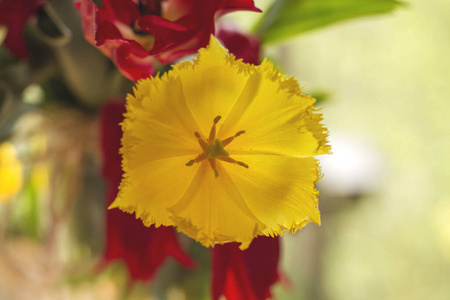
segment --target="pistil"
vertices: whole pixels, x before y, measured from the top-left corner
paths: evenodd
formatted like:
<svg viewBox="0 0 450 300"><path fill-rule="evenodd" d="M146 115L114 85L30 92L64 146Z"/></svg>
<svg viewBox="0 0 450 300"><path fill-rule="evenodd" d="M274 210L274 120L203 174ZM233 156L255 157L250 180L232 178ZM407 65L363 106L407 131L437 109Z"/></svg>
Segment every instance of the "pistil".
<svg viewBox="0 0 450 300"><path fill-rule="evenodd" d="M231 155L226 151L224 147L231 143L235 139L246 132L243 130L239 131L233 136L227 138L223 140L216 139L216 124L220 121L221 117L220 115L214 118L212 126L207 141L201 137L201 135L197 132L194 133L203 152L194 159L190 160L185 166L191 166L195 163L198 163L206 159L208 159L210 165L215 174L215 178L219 176L216 165L216 159L226 162L236 164L249 169L249 166L241 161L237 161L229 156Z"/></svg>

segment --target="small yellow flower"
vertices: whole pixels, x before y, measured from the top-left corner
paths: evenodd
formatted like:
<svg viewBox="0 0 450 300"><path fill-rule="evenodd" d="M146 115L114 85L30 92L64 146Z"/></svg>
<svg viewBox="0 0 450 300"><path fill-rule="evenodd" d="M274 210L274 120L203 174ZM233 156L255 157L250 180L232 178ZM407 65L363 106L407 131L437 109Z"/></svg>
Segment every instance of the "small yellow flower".
<svg viewBox="0 0 450 300"><path fill-rule="evenodd" d="M259 66L248 65L227 54L213 36L208 47L199 51L198 60L178 64L160 78L154 78L138 81L133 95L127 96L127 111L123 125L122 152L124 174L118 196L110 208L119 208L124 211L136 214L148 226L157 225L173 226L208 247L217 243L240 242L242 250L247 248L253 238L259 235L273 236L300 229L309 222L320 223L320 218L315 183L319 177L320 170L314 155L329 153L330 149L326 141L327 131L320 123L321 115L313 111L314 99L302 93L296 80L283 76L266 60Z"/></svg>
<svg viewBox="0 0 450 300"><path fill-rule="evenodd" d="M22 186L22 165L17 158L17 153L14 147L11 143L5 142L0 145L0 203L10 201L20 190Z"/></svg>

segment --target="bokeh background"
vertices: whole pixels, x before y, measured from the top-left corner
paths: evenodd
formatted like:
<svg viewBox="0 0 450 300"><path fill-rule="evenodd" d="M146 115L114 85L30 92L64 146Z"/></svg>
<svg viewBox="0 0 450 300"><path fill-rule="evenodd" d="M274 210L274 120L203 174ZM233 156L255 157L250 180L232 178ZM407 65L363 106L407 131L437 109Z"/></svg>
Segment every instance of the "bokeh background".
<svg viewBox="0 0 450 300"><path fill-rule="evenodd" d="M318 98L329 132L334 155L320 158L324 177L319 184L322 226L309 225L294 235L285 235L282 239L283 246L282 269L285 276L275 288L275 299L290 300L347 300L450 299L450 162L448 151L450 144L450 59L449 55L450 43L450 2L443 0L429 1L409 0L390 13L339 22L265 47L263 52L280 67L283 73L295 76L306 92ZM14 132L12 141L16 144L27 178L20 193L10 204L0 204L0 299L112 299L208 299L209 288L208 251L191 245L187 239L182 241L194 257L203 262L205 266L187 278L173 261L167 262L151 285L138 284L125 295L122 291L126 283L126 275L121 264L111 266L100 274L93 272L102 250L104 185L100 177L99 153L95 141L98 137L98 118L91 109L75 110L70 99L65 102L67 109L46 109L45 113L28 107L37 103L49 92L37 83L27 87L22 96L24 103L17 117L2 120L2 130ZM240 12L228 17L244 28L251 28L255 18L248 12ZM120 78L111 78L115 90L130 91L130 84ZM38 77L52 73L51 65L29 75ZM256 5L264 9L270 6L271 0L255 0ZM95 95L80 91L87 104ZM59 51L56 55L67 62L67 51ZM21 71L5 69L1 73L8 76ZM63 91L53 91L55 98L65 95Z"/></svg>
<svg viewBox="0 0 450 300"><path fill-rule="evenodd" d="M429 2L413 0L390 14L345 22L305 34L283 45L283 65L287 73L295 75L305 87L305 92L327 95L322 104L325 122L330 130L330 138L335 155L322 159L324 178L321 184L320 206L322 213L321 227L309 226L294 236L285 236L285 271L295 281L300 280L303 285L294 285L292 295L280 290L281 299L331 299L335 300L384 299L450 299L450 161L448 150L450 143L450 101L450 55L450 22L446 14L450 9L450 3L446 1Z"/></svg>

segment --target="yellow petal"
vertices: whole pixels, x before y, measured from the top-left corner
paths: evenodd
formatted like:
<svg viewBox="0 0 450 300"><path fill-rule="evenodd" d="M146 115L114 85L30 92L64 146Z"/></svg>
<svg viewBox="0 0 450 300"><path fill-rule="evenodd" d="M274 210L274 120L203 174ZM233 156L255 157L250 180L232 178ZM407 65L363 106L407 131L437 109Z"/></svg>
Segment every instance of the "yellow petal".
<svg viewBox="0 0 450 300"><path fill-rule="evenodd" d="M200 50L198 60L192 65L184 65L180 71L179 74L183 88L183 92L187 105L192 113L204 136L208 134L214 118L219 115L225 118L241 94L249 75L241 69L244 64L240 63L235 63L226 55L226 51L215 39L211 39L211 44L205 49Z"/></svg>
<svg viewBox="0 0 450 300"><path fill-rule="evenodd" d="M170 218L170 214L167 208L175 204L185 193L193 179L199 166L186 167L184 164L192 158L189 156L181 156L151 161L135 168L127 170L121 184L119 193L112 205L108 208L117 208L130 213L135 212L137 218L141 218L144 224L148 226L155 224L157 227L161 225L168 226L174 224Z"/></svg>
<svg viewBox="0 0 450 300"><path fill-rule="evenodd" d="M247 82L243 92L230 113L224 121L217 136L222 139L233 135L241 129L247 132L231 143L227 150L232 154L273 154L300 157L310 157L315 155L328 153L330 149L326 141L326 129L320 124L321 115L313 112L314 99L299 92L298 84L294 80L285 78L278 73L269 62L265 61L256 70Z"/></svg>
<svg viewBox="0 0 450 300"><path fill-rule="evenodd" d="M134 95L127 96L127 111L123 125L124 132L121 151L123 156L122 166L125 172L117 199L109 208L117 207L128 212L136 212L136 217L141 218L146 225L156 224L156 226L172 224L166 209L183 194L195 174L195 167L189 169L184 166L198 151L198 145L192 137L198 128L187 107L184 100L179 79L167 76L139 82ZM171 82L169 86L165 81Z"/></svg>
<svg viewBox="0 0 450 300"><path fill-rule="evenodd" d="M194 156L198 151L198 145L195 140L194 136L194 132L199 130L184 100L181 83L178 78L170 77L166 75L162 79L156 78L139 82L136 89L136 96L128 95L127 100L127 109L126 118L123 123L124 133L122 141L123 149L121 150L126 161L124 168L130 170L147 162L158 159L187 155ZM168 85L166 81L171 82Z"/></svg>
<svg viewBox="0 0 450 300"><path fill-rule="evenodd" d="M216 243L221 243L233 241L241 242L241 249L247 248L251 241L256 235L258 231L264 229L263 225L255 217L251 212L230 177L225 171L221 164L217 163L219 175L217 179L207 163L203 162L190 186L179 202L170 209L173 214L173 218L178 230L183 232L195 239L207 247L212 246Z"/></svg>
<svg viewBox="0 0 450 300"><path fill-rule="evenodd" d="M258 234L271 235L280 235L284 231L296 231L311 221L320 225L320 217L317 198L318 193L315 189L315 183L319 178L317 161L313 158L299 158L270 155L235 155L234 159L242 161L249 165L248 169L233 164L223 165L251 211L267 228Z"/></svg>

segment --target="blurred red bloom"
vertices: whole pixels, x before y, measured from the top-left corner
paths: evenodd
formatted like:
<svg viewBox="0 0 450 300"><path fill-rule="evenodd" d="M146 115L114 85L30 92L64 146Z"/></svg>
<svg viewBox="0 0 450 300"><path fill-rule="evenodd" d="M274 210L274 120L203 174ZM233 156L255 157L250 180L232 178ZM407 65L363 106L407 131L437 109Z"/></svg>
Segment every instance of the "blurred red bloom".
<svg viewBox="0 0 450 300"><path fill-rule="evenodd" d="M102 266L113 260L123 260L127 266L132 279L149 280L155 273L164 260L170 256L174 257L179 263L187 267L192 267L194 262L181 248L177 241L176 233L172 227L146 227L132 215L118 210L108 210L106 218L106 246ZM108 185L106 206L109 206L116 197L122 176L121 157L119 150L121 143L122 130L119 124L123 121L123 115L126 111L124 104L120 102L110 102L104 106L101 116L101 145L104 160L103 169L103 175Z"/></svg>
<svg viewBox="0 0 450 300"><path fill-rule="evenodd" d="M259 64L259 60L261 44L259 39L255 36L247 34L242 32L236 27L232 23L226 22L219 25L216 34L217 37L229 51L239 59L243 59L243 62L248 63L255 64L255 65Z"/></svg>
<svg viewBox="0 0 450 300"><path fill-rule="evenodd" d="M102 0L103 6L98 6L90 0L82 0L76 4L81 14L84 33L88 41L97 46L106 56L110 57L126 77L135 81L153 74L154 57L162 64L168 64L186 55L195 53L198 49L207 45L209 41L209 36L215 32L215 19L228 12L238 10L261 11L254 6L253 0L115 0Z"/></svg>
<svg viewBox="0 0 450 300"><path fill-rule="evenodd" d="M10 52L18 58L27 58L29 55L22 33L24 27L27 21L35 14L38 9L46 0L2 0L0 3L0 25L5 25L7 28L7 34L3 44L8 48Z"/></svg>
<svg viewBox="0 0 450 300"><path fill-rule="evenodd" d="M239 243L229 243L221 245L216 245L213 250L213 258L212 256L213 269L212 296L213 300L218 300L222 294L229 300L263 300L271 297L270 287L279 280L278 268L278 264L280 252L280 244L279 237L269 237L261 236L254 239L249 247L243 251L239 249Z"/></svg>

